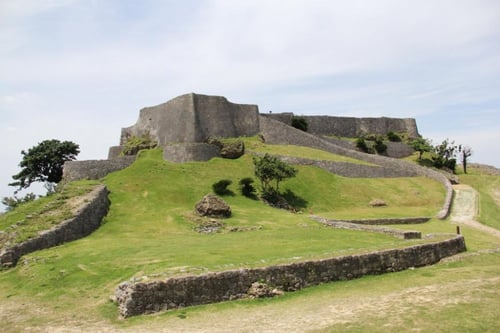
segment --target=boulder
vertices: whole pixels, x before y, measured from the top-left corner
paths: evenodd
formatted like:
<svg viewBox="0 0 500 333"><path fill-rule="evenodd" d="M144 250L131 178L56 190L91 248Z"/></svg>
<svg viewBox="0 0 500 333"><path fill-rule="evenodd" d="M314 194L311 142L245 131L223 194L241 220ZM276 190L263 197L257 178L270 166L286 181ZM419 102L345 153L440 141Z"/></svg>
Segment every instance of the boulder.
<svg viewBox="0 0 500 333"><path fill-rule="evenodd" d="M229 205L221 198L213 194L207 194L195 205L195 209L198 214L202 216L214 217L223 218L229 218L231 215L231 209Z"/></svg>
<svg viewBox="0 0 500 333"><path fill-rule="evenodd" d="M251 298L258 298L273 297L277 295L282 295L283 291L271 287L264 283L256 282L254 282L250 287L247 292L247 295Z"/></svg>
<svg viewBox="0 0 500 333"><path fill-rule="evenodd" d="M223 144L223 145L221 149L221 157L229 159L236 159L240 157L244 154L245 151L244 142L240 140L236 140L238 141Z"/></svg>
<svg viewBox="0 0 500 333"><path fill-rule="evenodd" d="M370 201L369 205L373 207L380 207L387 206L387 204L384 200L380 199L374 199Z"/></svg>

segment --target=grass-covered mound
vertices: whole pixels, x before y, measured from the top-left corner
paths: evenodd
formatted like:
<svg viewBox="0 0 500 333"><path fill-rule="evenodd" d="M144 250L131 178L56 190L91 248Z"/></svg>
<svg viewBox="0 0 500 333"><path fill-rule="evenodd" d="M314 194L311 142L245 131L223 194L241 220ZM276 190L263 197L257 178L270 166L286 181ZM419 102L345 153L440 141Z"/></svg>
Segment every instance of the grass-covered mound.
<svg viewBox="0 0 500 333"><path fill-rule="evenodd" d="M424 241L404 241L380 234L331 229L308 219L309 213L331 217L349 218L434 215L441 207L445 193L440 184L424 178L376 179L354 179L339 177L314 167L300 166L297 177L283 183L282 190L288 191L302 210L302 215L269 207L258 200L253 200L240 195L237 186L239 179L254 175L251 156L246 155L236 160L213 159L208 162L175 164L163 161L160 150L143 151L136 162L127 169L109 175L103 180L110 190L111 209L101 228L86 238L25 256L25 262L17 267L0 273L0 299L8 303L29 303L45 309L48 314L34 316L28 307L19 309L18 314L26 313L25 327L37 324L45 325L56 317L65 319L107 321L116 317L116 307L108 302L107 298L119 283L134 277L164 278L171 275L231 269L241 267L253 267L397 247ZM232 208L233 216L223 221L227 226L218 234L200 234L194 230L196 225L192 218L194 205L202 196L211 191L211 185L221 179L232 179L230 188L236 195L223 197ZM430 233L449 232L455 229L446 222L435 220L425 225L410 227ZM488 246L489 239L471 234L472 249L481 244ZM374 198L381 198L389 204L384 208L372 208L367 204ZM230 232L231 227L248 231ZM17 321L9 318L6 323Z"/></svg>

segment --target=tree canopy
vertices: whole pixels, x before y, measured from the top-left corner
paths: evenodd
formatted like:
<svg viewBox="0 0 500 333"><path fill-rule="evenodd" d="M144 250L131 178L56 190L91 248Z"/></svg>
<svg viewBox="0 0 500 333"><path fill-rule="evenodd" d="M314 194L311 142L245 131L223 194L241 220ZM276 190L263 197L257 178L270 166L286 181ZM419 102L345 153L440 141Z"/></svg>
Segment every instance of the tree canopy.
<svg viewBox="0 0 500 333"><path fill-rule="evenodd" d="M254 157L255 175L261 182L263 192L268 192L266 191L273 190L279 193L279 183L283 180L294 177L297 173L299 171L292 166L282 161L276 157L270 155L266 153L262 158ZM273 181L275 181L275 187L271 186Z"/></svg>
<svg viewBox="0 0 500 333"><path fill-rule="evenodd" d="M19 165L22 169L18 174L11 176L16 181L8 185L19 187L19 190L27 188L34 182L40 182L57 183L61 181L63 172L63 166L66 161L74 160L79 153L79 145L69 141L60 142L59 140L54 139L50 140L46 140L31 148L27 151L21 151L23 157Z"/></svg>

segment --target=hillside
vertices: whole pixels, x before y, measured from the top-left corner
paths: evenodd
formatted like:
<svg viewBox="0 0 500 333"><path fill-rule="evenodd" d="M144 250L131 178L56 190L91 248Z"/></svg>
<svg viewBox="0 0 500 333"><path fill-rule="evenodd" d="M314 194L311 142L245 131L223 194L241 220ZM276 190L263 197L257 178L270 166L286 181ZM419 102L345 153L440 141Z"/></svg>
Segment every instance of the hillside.
<svg viewBox="0 0 500 333"><path fill-rule="evenodd" d="M132 319L126 324L116 321L116 306L107 300L118 284L131 279L156 279L170 276L247 267L256 267L406 246L411 244L432 241L428 239L406 241L379 234L327 228L309 219L310 213L333 218L434 216L441 208L446 193L441 184L424 177L378 179L341 177L312 166L300 166L297 177L285 182L282 187L302 210L296 214L270 207L257 200L252 200L240 195L236 185L239 179L254 175L250 154L234 160L215 158L207 162L173 163L162 160L161 149L142 151L135 164L102 179L110 191L111 207L103 225L89 237L25 256L18 267L0 272L0 296L2 327L5 331L17 331L32 327L75 329L79 327L106 327L111 330L130 325L131 331L146 330L151 324L152 317ZM194 205L203 195L211 191L211 185L221 179L231 179L234 195L223 197L233 209L233 217L223 221L225 226L218 234L204 234L195 231L199 219L192 213ZM210 309L219 309L222 316L241 307L246 310L264 307L287 306L303 294L305 299L319 297L335 287L326 286L278 300L260 301L243 301L176 311L153 319L155 323L168 325L173 319L202 315ZM498 208L489 195L499 177L484 181L481 174L463 177L479 190L483 199L489 203L481 206L481 222L495 225ZM473 252L498 247L498 240L488 235L464 227L468 249ZM293 155L299 148L301 155L319 156L313 149L254 144L248 142L249 151ZM427 224L396 227L420 230L426 234L454 232L455 227L447 221L432 220ZM483 267L480 275L489 276L499 271L493 268L499 254L487 254L484 260L472 263ZM454 267L464 269L471 263L463 259L458 265L434 268L436 276L447 276L446 271ZM367 204L374 198L386 200L388 207L372 208ZM322 158L358 163L333 154L323 153ZM0 225L8 226L11 214L5 214ZM361 279L366 281L384 285L380 278ZM406 279L409 273L396 273ZM31 214L26 205L24 214ZM494 306L496 301L490 300L488 304ZM398 277L388 277L389 282ZM31 304L28 308L19 304Z"/></svg>

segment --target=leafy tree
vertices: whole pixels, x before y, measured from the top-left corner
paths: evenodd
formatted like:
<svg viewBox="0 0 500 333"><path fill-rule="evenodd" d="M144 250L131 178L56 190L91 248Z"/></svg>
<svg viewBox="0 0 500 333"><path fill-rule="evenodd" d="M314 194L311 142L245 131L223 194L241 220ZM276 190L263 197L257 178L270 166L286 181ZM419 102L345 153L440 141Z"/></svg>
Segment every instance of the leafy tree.
<svg viewBox="0 0 500 333"><path fill-rule="evenodd" d="M296 128L305 132L307 132L308 126L307 120L303 117L292 117L291 122L292 127Z"/></svg>
<svg viewBox="0 0 500 333"><path fill-rule="evenodd" d="M278 193L279 191L279 183L283 180L294 177L297 173L299 171L292 166L282 161L276 157L270 155L266 153L263 157L259 158L258 157L254 157L253 161L255 169L255 175L261 182L262 189L264 193L272 191ZM275 181L275 187L271 186L273 181Z"/></svg>
<svg viewBox="0 0 500 333"><path fill-rule="evenodd" d="M23 169L17 174L11 177L16 181L8 185L19 187L16 192L22 189L28 188L33 182L40 182L57 183L61 181L63 172L63 166L66 161L74 160L79 153L79 145L69 141L61 141L53 139L51 140L46 140L31 148L27 151L21 151L23 158L19 165Z"/></svg>
<svg viewBox="0 0 500 333"><path fill-rule="evenodd" d="M2 204L6 206L7 206L7 211L10 211L14 209L18 206L24 203L32 201L36 199L36 195L33 193L28 193L23 197L19 198L15 196L11 197L4 197L2 200Z"/></svg>
<svg viewBox="0 0 500 333"><path fill-rule="evenodd" d="M464 173L467 174L467 160L471 155L472 157L472 149L468 146L464 146L460 145L459 147L459 151L461 154L462 158L462 162Z"/></svg>
<svg viewBox="0 0 500 333"><path fill-rule="evenodd" d="M458 147L456 146L454 141L449 142L449 139L445 139L441 144L437 145L434 149L436 156L433 157L433 165L437 168L442 168L444 167L450 169L453 173L455 172L456 162L455 154Z"/></svg>
<svg viewBox="0 0 500 333"><path fill-rule="evenodd" d="M418 159L421 160L424 152L429 152L433 151L433 147L430 140L421 137L413 140L411 143L412 148L416 151L420 153Z"/></svg>

